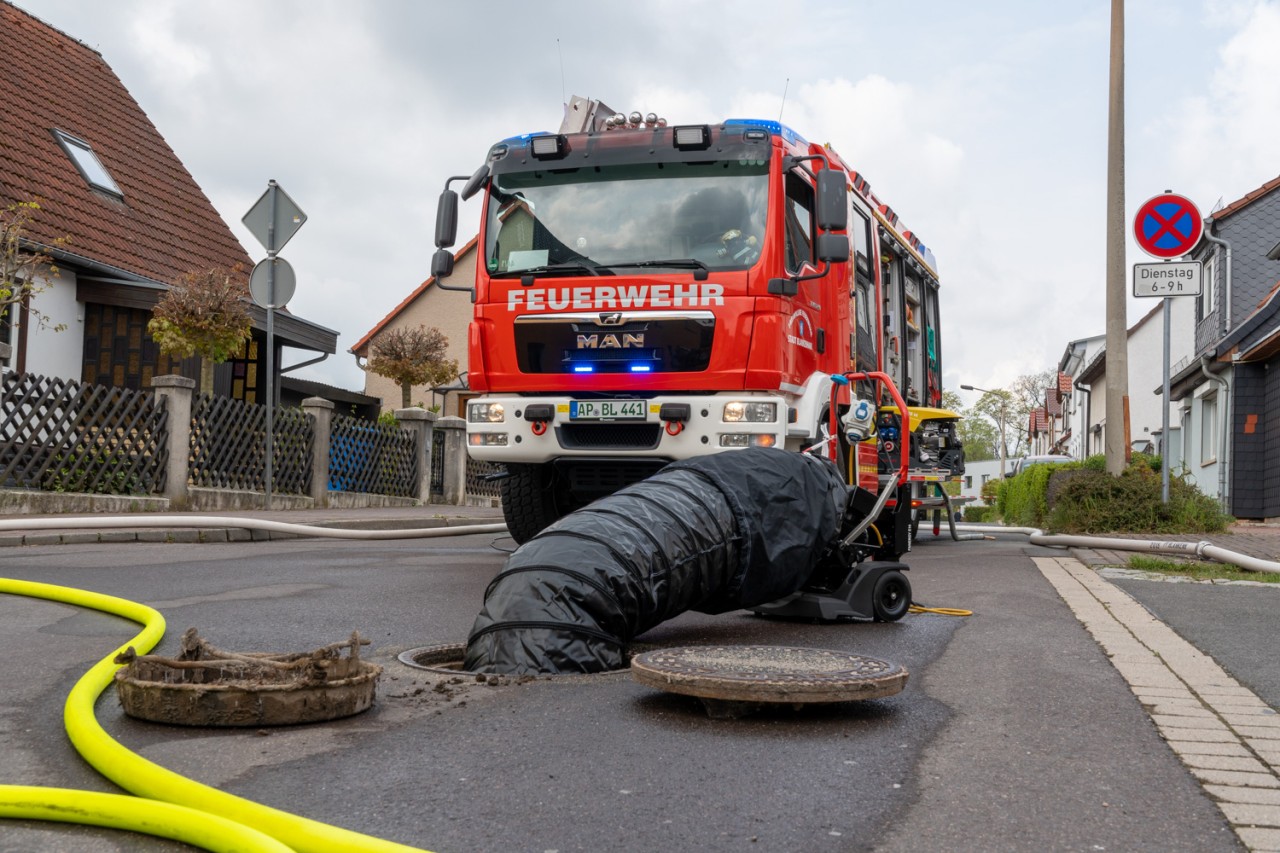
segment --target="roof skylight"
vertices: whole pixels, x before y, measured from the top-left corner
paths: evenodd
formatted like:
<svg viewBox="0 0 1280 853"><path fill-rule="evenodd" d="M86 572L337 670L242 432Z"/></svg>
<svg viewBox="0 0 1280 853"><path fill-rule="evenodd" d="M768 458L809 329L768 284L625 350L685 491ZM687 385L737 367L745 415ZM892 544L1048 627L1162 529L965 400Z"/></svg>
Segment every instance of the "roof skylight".
<svg viewBox="0 0 1280 853"><path fill-rule="evenodd" d="M123 193L96 155L88 143L59 130L53 130L54 134L82 176L90 186L123 199Z"/></svg>

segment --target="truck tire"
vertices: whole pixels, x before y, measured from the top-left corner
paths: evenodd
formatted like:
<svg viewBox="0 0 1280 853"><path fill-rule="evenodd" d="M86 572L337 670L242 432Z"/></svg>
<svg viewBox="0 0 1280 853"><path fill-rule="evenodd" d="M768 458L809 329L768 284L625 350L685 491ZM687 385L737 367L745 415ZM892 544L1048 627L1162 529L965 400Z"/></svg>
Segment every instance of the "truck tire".
<svg viewBox="0 0 1280 853"><path fill-rule="evenodd" d="M499 482L504 516L510 534L517 544L523 544L569 511L569 500L552 466L548 464L507 463L508 476Z"/></svg>

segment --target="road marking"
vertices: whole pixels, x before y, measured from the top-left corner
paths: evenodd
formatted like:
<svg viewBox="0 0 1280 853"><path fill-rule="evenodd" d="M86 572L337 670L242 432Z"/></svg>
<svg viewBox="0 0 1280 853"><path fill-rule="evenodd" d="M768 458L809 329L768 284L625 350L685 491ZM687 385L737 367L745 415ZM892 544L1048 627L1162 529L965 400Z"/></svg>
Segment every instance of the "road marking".
<svg viewBox="0 0 1280 853"><path fill-rule="evenodd" d="M1242 842L1252 851L1280 851L1280 715L1207 656L1194 647L1127 594L1073 558L1033 558L1034 563L1100 645L1148 713L1163 738L1218 806Z"/></svg>

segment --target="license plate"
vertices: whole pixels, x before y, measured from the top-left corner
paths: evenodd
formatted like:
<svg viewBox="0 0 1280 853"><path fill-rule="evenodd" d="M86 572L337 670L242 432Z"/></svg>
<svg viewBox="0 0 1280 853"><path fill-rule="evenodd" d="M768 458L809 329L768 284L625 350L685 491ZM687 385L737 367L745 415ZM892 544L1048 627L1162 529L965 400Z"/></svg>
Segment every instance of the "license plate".
<svg viewBox="0 0 1280 853"><path fill-rule="evenodd" d="M645 420L647 404L645 400L601 400L599 401L570 401L570 420Z"/></svg>

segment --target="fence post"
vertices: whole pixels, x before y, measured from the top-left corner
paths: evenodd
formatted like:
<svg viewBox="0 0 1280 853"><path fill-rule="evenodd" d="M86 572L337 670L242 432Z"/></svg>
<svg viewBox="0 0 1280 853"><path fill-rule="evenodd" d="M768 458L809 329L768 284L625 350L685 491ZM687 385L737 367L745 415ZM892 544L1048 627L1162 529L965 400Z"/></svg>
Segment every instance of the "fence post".
<svg viewBox="0 0 1280 853"><path fill-rule="evenodd" d="M311 397L303 400L301 406L303 412L313 418L315 427L311 463L311 480L310 495L316 507L327 507L330 461L332 420L336 404L321 397Z"/></svg>
<svg viewBox="0 0 1280 853"><path fill-rule="evenodd" d="M438 417L437 413L418 408L396 409L394 413L401 428L414 434L415 444L415 462L418 467L419 476L415 488L415 497L424 504L430 503L431 459L434 426Z"/></svg>
<svg viewBox="0 0 1280 853"><path fill-rule="evenodd" d="M189 463L193 396L197 383L192 379L177 375L168 374L154 377L151 383L157 398L163 402L167 412L168 449L165 467L165 482L164 495L169 501L169 509L185 509L189 502Z"/></svg>
<svg viewBox="0 0 1280 853"><path fill-rule="evenodd" d="M448 416L437 420L436 428L445 430L445 437L443 455L443 491L445 504L464 505L466 498L466 471L468 458L466 448L466 421L460 417Z"/></svg>

